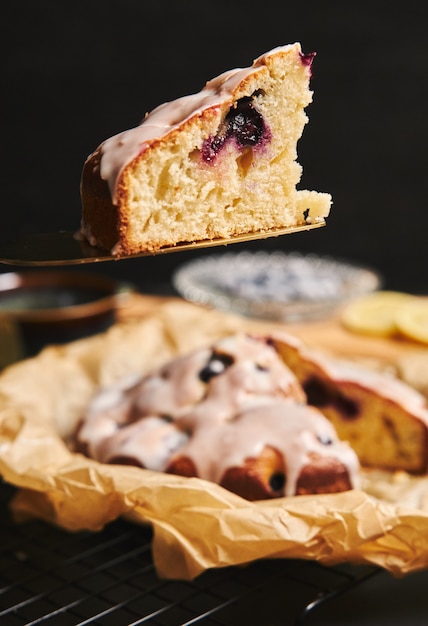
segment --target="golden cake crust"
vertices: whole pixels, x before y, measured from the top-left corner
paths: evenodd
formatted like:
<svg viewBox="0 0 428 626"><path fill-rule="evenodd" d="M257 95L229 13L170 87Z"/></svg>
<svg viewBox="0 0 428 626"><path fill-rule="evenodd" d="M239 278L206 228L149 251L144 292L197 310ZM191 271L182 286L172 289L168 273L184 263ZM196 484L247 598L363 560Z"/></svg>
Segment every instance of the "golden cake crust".
<svg viewBox="0 0 428 626"><path fill-rule="evenodd" d="M91 229L97 233L97 241L88 235L88 241L94 245L101 244L103 248L110 249L116 244L120 237L121 227L121 221L118 217L118 212L117 207L113 204L109 190L107 181L103 180L99 174L101 155L101 148L98 148L91 156L89 161L85 165L82 175L81 188L82 201L84 207L90 207L90 213Z"/></svg>

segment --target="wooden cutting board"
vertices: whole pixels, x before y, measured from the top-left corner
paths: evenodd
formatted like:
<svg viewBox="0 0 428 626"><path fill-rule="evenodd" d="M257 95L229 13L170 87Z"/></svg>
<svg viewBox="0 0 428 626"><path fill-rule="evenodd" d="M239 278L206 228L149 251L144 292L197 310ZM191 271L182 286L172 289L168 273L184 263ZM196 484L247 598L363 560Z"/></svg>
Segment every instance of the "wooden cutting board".
<svg viewBox="0 0 428 626"><path fill-rule="evenodd" d="M265 328L279 328L296 335L309 345L342 357L376 362L385 366L395 366L405 359L413 356L420 360L426 357L428 370L428 346L409 341L403 338L384 338L367 336L350 332L340 323L340 310L330 318L300 323L270 323L262 321L258 322ZM172 298L131 294L117 314L120 320L128 320L137 319L152 313L158 305L173 300ZM249 325L253 324L255 320L244 318Z"/></svg>

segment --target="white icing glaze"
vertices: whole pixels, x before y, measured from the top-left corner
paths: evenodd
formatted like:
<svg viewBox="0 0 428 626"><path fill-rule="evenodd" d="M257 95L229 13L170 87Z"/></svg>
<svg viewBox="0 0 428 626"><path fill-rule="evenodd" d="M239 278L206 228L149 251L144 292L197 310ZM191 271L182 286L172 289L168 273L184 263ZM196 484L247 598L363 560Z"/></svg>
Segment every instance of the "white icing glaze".
<svg viewBox="0 0 428 626"><path fill-rule="evenodd" d="M260 71L268 57L282 50L286 51L292 48L296 48L296 53L301 54L301 46L297 43L276 48L262 55L255 60L252 67L229 70L209 81L201 91L195 94L185 96L159 106L146 116L140 125L120 133L106 140L100 147L101 152L100 173L102 179L107 181L113 202L115 203L116 183L124 167L144 150L154 140L162 137L191 117L198 116L206 109L212 107L218 107L231 100L233 92L242 80Z"/></svg>
<svg viewBox="0 0 428 626"><path fill-rule="evenodd" d="M314 453L324 457L333 457L343 464L349 470L350 480L354 486L358 486L358 473L359 465L355 454L347 443L339 441L333 427L319 411L306 405L299 405L279 399L272 399L270 403L247 407L232 420L202 428L197 428L192 438L177 452L178 456L189 457L194 462L199 477L215 482L220 483L225 472L232 467L242 467L246 459L258 457L265 446L270 446L280 452L286 462L286 477L285 496L295 495L297 482L302 469L311 463L310 454ZM330 440L328 445L322 444L323 440Z"/></svg>
<svg viewBox="0 0 428 626"><path fill-rule="evenodd" d="M257 457L265 446L273 447L283 455L287 470L286 495L293 495L300 471L310 462L309 455L315 453L336 458L349 468L351 484L357 485L358 461L348 445L338 441L334 428L319 411L305 405L305 396L293 373L283 363L275 349L264 340L241 334L218 341L211 349L200 349L172 361L136 382L134 377L100 391L89 406L78 437L90 456L102 462L127 459L151 470L165 470L174 455L188 456L197 469L198 476L218 482L230 466L240 467L248 457ZM205 371L216 373L210 379L199 375Z"/></svg>
<svg viewBox="0 0 428 626"><path fill-rule="evenodd" d="M91 455L102 462L109 462L124 459L129 459L135 463L147 468L157 471L164 471L169 461L171 454L184 445L188 438L187 434L179 430L174 424L156 416L149 416L128 425L124 428L119 428L108 434L102 433L106 436L100 436L91 440L90 451Z"/></svg>
<svg viewBox="0 0 428 626"><path fill-rule="evenodd" d="M310 363L322 373L326 378L335 381L337 385L344 381L353 384L388 399L389 402L398 404L411 414L428 424L428 410L425 396L415 389L386 372L379 372L362 367L355 363L343 359L333 358L317 350L310 349L295 336L284 333L276 333L278 339L293 348L299 355L300 360Z"/></svg>

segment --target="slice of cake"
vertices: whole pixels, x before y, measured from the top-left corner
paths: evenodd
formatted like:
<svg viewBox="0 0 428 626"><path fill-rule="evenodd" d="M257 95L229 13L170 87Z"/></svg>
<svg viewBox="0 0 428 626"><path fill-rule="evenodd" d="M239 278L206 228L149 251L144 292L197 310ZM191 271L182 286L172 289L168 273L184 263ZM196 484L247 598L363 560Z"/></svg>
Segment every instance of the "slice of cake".
<svg viewBox="0 0 428 626"><path fill-rule="evenodd" d="M293 336L278 334L273 339L273 344L284 361L296 376L305 391L309 403L319 409L333 424L340 438L348 441L357 454L362 465L389 470L401 470L416 474L426 474L428 470L428 410L425 397L413 388L390 375L369 370L347 361L330 357L310 348Z"/></svg>
<svg viewBox="0 0 428 626"><path fill-rule="evenodd" d="M87 160L84 166L81 184L82 206L82 235L92 244L108 250L117 257L156 250L179 243L227 238L236 235L319 222L328 215L331 203L330 194L296 189L303 169L297 162L297 144L307 120L304 108L313 100L309 85L314 54L303 55L299 42L275 49L261 56L248 68L230 70L208 82L200 92L159 106L146 116L142 123L103 142Z"/></svg>

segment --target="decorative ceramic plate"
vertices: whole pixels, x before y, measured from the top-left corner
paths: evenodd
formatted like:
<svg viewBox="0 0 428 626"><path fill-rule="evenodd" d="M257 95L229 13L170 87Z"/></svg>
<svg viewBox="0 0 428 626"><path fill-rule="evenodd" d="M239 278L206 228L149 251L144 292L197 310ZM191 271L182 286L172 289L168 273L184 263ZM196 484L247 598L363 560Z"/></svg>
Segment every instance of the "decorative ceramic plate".
<svg viewBox="0 0 428 626"><path fill-rule="evenodd" d="M313 254L304 255L299 253L266 252L260 251L254 253L245 251L238 253L228 252L197 259L180 266L173 275L173 283L178 292L188 301L225 310L230 310L241 314L273 320L294 321L319 318L326 316L343 303L355 297L378 289L381 284L380 275L371 269Z"/></svg>

